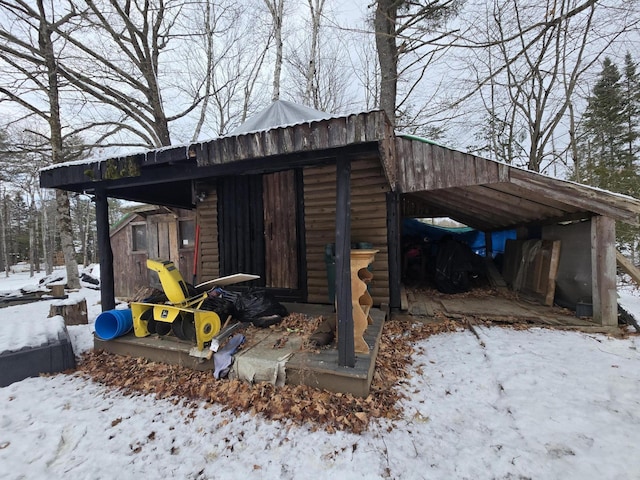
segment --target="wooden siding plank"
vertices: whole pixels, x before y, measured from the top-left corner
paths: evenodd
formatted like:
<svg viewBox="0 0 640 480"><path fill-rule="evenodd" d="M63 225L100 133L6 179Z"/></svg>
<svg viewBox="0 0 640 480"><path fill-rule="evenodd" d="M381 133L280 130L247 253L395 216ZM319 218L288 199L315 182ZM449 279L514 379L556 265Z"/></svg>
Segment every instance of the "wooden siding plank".
<svg viewBox="0 0 640 480"><path fill-rule="evenodd" d="M504 176L508 181L508 169L504 170L500 163L478 157L429 143L399 137L394 140L397 157L398 183L402 191L406 193L436 189L448 188L481 184L490 184L500 181Z"/></svg>
<svg viewBox="0 0 640 480"><path fill-rule="evenodd" d="M328 121L327 129L328 131L328 145L330 148L342 146L346 145L346 124L345 120L342 116L341 118L335 118Z"/></svg>
<svg viewBox="0 0 640 480"><path fill-rule="evenodd" d="M404 160L407 156L406 148L409 144L409 141L398 136L395 140L395 145L396 153L398 161L398 165L404 165ZM405 185L409 184L407 169L398 167L398 183L401 188Z"/></svg>
<svg viewBox="0 0 640 480"><path fill-rule="evenodd" d="M493 201L502 204L509 204L518 209L524 216L529 217L541 218L546 217L559 217L566 215L566 211L546 205L542 205L539 203L530 201L530 200L496 188L497 183L490 186L471 186L467 188L482 201Z"/></svg>
<svg viewBox="0 0 640 480"><path fill-rule="evenodd" d="M264 227L265 237L265 283L266 287L273 287L294 289L298 288L298 250L296 230L296 201L295 174L293 170L269 174L264 174L263 180Z"/></svg>
<svg viewBox="0 0 640 480"><path fill-rule="evenodd" d="M452 150L444 148L439 148L441 161L442 161L442 169L443 175L442 180L444 183L443 187L447 188L459 185L459 180L458 176L459 174L468 182L469 173L463 164L456 165L453 161L453 154Z"/></svg>
<svg viewBox="0 0 640 480"><path fill-rule="evenodd" d="M413 161L411 167L406 170L410 173L407 180L417 185L422 189L427 189L431 187L433 165L429 150L428 149L426 144L414 142L409 142L406 149Z"/></svg>
<svg viewBox="0 0 640 480"><path fill-rule="evenodd" d="M618 197L608 192L588 188L584 186L547 177L537 174L516 169L512 169L510 182L525 190L544 195L565 204L636 225L640 224L640 201L635 199Z"/></svg>
<svg viewBox="0 0 640 480"><path fill-rule="evenodd" d="M311 129L309 123L304 123L293 127L294 147L295 151L309 151L312 147L312 143L310 137L310 133Z"/></svg>
<svg viewBox="0 0 640 480"><path fill-rule="evenodd" d="M204 201L198 204L196 211L197 224L200 226L200 240L198 266L197 282L205 281L220 277L218 234L217 195L215 184L209 186L208 194Z"/></svg>

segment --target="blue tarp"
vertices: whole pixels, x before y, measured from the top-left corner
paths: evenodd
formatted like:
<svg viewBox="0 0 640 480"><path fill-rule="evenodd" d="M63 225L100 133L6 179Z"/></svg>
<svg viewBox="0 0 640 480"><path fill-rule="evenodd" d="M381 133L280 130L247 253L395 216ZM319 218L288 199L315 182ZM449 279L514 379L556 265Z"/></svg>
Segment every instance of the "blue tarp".
<svg viewBox="0 0 640 480"><path fill-rule="evenodd" d="M442 237L446 235L451 235L456 239L469 245L474 253L485 256L485 236L484 232L468 227L453 228L449 227L444 227L428 224L415 219L404 219L403 224L403 237L413 237L423 239L427 238L432 245L437 244ZM492 247L494 255L504 252L506 239L516 239L516 234L515 230L506 230L492 233Z"/></svg>

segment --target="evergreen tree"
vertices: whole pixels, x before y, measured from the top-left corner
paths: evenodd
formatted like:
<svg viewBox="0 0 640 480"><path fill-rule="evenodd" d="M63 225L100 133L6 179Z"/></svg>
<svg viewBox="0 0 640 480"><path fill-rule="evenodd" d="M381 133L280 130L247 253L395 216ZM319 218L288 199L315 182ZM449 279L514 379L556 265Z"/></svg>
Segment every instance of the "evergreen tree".
<svg viewBox="0 0 640 480"><path fill-rule="evenodd" d="M602 70L590 96L584 118L585 140L583 147L584 155L584 180L593 185L604 189L637 197L640 196L640 180L636 163L640 98L640 82L632 57L628 54L625 60L624 74L621 74L617 66L608 57L603 61ZM640 232L637 227L617 222L617 239L619 244L628 246L634 253Z"/></svg>
<svg viewBox="0 0 640 480"><path fill-rule="evenodd" d="M628 165L628 159L626 147L625 102L620 73L617 66L608 57L604 59L602 71L589 99L585 115L585 122L586 138L588 142L588 155L591 160L586 165L589 174L590 183L602 188L615 191L620 191L620 175Z"/></svg>
<svg viewBox="0 0 640 480"><path fill-rule="evenodd" d="M636 64L629 52L625 57L623 84L623 91L626 103L624 107L625 127L625 138L628 175L624 178L623 191L637 198L640 198L640 178L638 178L638 141L640 137L640 75L637 71ZM640 232L640 228L626 224L617 226L617 236L619 241L628 245L633 259L635 260Z"/></svg>
<svg viewBox="0 0 640 480"><path fill-rule="evenodd" d="M640 75L637 71L637 67L630 53L626 53L625 59L623 85L623 90L626 101L624 113L625 117L626 127L625 138L629 160L632 161L637 160L638 148L638 140L640 137L639 129L640 115Z"/></svg>

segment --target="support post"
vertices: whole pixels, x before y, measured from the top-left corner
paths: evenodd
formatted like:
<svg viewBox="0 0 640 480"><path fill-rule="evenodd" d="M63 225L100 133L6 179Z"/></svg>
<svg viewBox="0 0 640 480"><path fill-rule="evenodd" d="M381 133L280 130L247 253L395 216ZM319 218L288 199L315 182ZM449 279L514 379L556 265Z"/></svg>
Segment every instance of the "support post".
<svg viewBox="0 0 640 480"><path fill-rule="evenodd" d="M388 255L389 281L389 307L399 309L401 306L401 247L400 240L401 236L400 225L400 195L396 192L391 191L387 193L386 197L387 213L387 233Z"/></svg>
<svg viewBox="0 0 640 480"><path fill-rule="evenodd" d="M598 322L603 326L615 327L618 325L617 312L616 271L615 221L608 217L596 216L591 219L591 247L592 269L592 292L593 320Z"/></svg>
<svg viewBox="0 0 640 480"><path fill-rule="evenodd" d="M97 236L99 254L100 272L101 302L102 310L107 311L115 308L115 298L113 260L113 255L110 240L110 234L108 210L108 198L104 189L96 189L95 196Z"/></svg>
<svg viewBox="0 0 640 480"><path fill-rule="evenodd" d="M336 304L338 347L338 362L340 366L355 367L354 333L352 302L350 260L351 205L350 194L350 184L351 164L347 158L339 157L336 163L336 246L335 250L336 274Z"/></svg>

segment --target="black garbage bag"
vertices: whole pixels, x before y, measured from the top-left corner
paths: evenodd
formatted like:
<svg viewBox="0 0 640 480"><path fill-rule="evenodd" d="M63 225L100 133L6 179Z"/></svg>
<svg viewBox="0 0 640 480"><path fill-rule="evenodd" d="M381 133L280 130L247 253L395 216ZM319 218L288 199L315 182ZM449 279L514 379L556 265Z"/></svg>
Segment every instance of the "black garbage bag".
<svg viewBox="0 0 640 480"><path fill-rule="evenodd" d="M234 303L224 296L218 295L208 295L199 308L202 310L213 311L217 313L223 323L224 323L229 316L236 317L236 312Z"/></svg>
<svg viewBox="0 0 640 480"><path fill-rule="evenodd" d="M281 304L270 294L264 291L258 290L249 290L238 295L234 304L236 314L235 318L242 322L250 322L257 327L267 327L279 323L288 313L287 309Z"/></svg>

